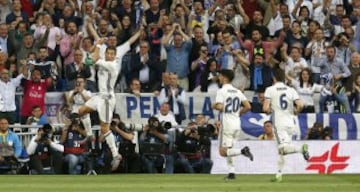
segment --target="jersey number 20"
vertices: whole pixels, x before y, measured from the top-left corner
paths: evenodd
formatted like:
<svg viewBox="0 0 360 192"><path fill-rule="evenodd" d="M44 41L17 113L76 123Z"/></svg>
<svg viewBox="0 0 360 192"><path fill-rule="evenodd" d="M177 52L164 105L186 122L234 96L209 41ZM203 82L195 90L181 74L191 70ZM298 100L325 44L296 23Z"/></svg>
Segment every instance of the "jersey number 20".
<svg viewBox="0 0 360 192"><path fill-rule="evenodd" d="M237 112L239 109L240 105L240 101L238 97L233 98L229 97L226 99L225 106L225 113L230 113Z"/></svg>

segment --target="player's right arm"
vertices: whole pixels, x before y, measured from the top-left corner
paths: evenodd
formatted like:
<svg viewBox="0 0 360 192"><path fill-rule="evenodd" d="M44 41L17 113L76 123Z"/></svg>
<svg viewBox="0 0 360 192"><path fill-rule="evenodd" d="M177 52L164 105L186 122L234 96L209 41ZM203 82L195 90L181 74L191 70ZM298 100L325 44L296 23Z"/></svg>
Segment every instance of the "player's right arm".
<svg viewBox="0 0 360 192"><path fill-rule="evenodd" d="M104 43L104 39L101 38L97 40L96 43L95 49L93 53L92 52L92 57L95 63L100 59L100 48L103 43Z"/></svg>
<svg viewBox="0 0 360 192"><path fill-rule="evenodd" d="M269 114L271 113L271 108L270 104L271 106L270 93L269 88L266 89L264 94L265 98L263 105L263 112Z"/></svg>
<svg viewBox="0 0 360 192"><path fill-rule="evenodd" d="M249 101L247 100L243 100L242 102L242 106L243 106L240 111L240 115L241 115L251 110L251 105Z"/></svg>
<svg viewBox="0 0 360 192"><path fill-rule="evenodd" d="M212 108L221 112L223 111L223 104L221 103L215 103L212 107Z"/></svg>
<svg viewBox="0 0 360 192"><path fill-rule="evenodd" d="M213 104L212 108L221 112L223 111L224 105L223 106L224 97L221 91L222 90L218 90L216 95L216 99L214 104Z"/></svg>
<svg viewBox="0 0 360 192"><path fill-rule="evenodd" d="M303 108L303 104L302 100L298 99L296 101L295 99L295 104L296 104L294 112L294 114L297 114L301 112Z"/></svg>
<svg viewBox="0 0 360 192"><path fill-rule="evenodd" d="M270 103L270 99L265 99L263 106L263 112L269 114L271 113Z"/></svg>
<svg viewBox="0 0 360 192"><path fill-rule="evenodd" d="M298 93L295 89L291 89L293 98L292 98L294 102L295 106L294 107L294 114L297 114L301 112L303 108L304 105L302 100L300 98Z"/></svg>

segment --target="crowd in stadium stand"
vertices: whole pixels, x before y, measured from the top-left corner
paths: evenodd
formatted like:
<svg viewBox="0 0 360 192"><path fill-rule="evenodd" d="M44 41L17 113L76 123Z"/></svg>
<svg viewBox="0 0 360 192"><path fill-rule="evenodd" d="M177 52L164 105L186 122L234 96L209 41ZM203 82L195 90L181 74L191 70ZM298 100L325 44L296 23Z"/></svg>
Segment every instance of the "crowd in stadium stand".
<svg viewBox="0 0 360 192"><path fill-rule="evenodd" d="M97 92L97 67L92 57L97 41L101 39L106 42L100 46L100 58L105 58L106 47L118 47L140 30L142 34L122 59L117 61L121 68L115 91L119 93L130 93L138 96L142 93L152 93L158 97L161 107L158 117L179 125L186 119L184 104L186 92L214 92L220 88L217 77L219 69L232 69L236 75L231 84L243 91L253 91L252 112L261 112L265 89L272 84L272 68L278 66L285 70L287 83L296 89L305 105L302 113L355 113L360 111L360 0L0 0L0 139L1 147L11 140L11 146L19 146L14 133L7 128L9 124L17 123L43 126L39 128L23 129L35 135L22 153L15 149L12 156L18 157L27 152L30 157L30 168L33 173L79 173L82 165L91 171L102 165L101 173L110 173L107 144L101 150L94 146L94 139L102 140L91 135L91 125L96 123L96 114L80 119L71 113ZM149 124L137 137L132 130L125 129L120 120L115 120L111 130L116 133L120 144L123 139L127 147L119 146L124 158L120 172L167 172L209 173L211 169L207 139L216 138L218 126L216 122L212 127L212 135L200 134L209 138L199 138L194 128L205 126L200 113L198 120L191 122L182 131L166 132ZM46 92L63 92L66 102L58 116L59 121L70 126L60 129L60 145L53 138L54 127L50 132L45 110L45 96ZM158 142L163 144L161 157L134 153L133 140L140 142ZM0 171L4 162L13 161L0 154ZM58 158L63 158L66 166L58 165ZM15 93L21 93L22 98L21 103ZM179 146L180 152L173 151L174 146ZM314 100L314 94L319 94L319 100ZM196 146L185 146L186 142Z"/></svg>

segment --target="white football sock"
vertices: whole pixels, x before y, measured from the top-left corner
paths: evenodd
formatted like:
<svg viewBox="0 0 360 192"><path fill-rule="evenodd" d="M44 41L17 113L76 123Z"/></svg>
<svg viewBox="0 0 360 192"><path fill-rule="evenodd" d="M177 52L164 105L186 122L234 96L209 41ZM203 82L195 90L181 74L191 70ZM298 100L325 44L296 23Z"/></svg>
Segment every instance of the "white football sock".
<svg viewBox="0 0 360 192"><path fill-rule="evenodd" d="M228 173L235 173L235 168L233 162L233 157L229 156L226 157L228 169Z"/></svg>
<svg viewBox="0 0 360 192"><path fill-rule="evenodd" d="M237 156L241 154L241 149L237 148L228 148L227 151L227 155L228 157L232 157Z"/></svg>
<svg viewBox="0 0 360 192"><path fill-rule="evenodd" d="M113 133L109 130L105 135L105 139L112 153L113 158L114 157L117 157L119 155L118 150L117 146L116 148L115 139Z"/></svg>
<svg viewBox="0 0 360 192"><path fill-rule="evenodd" d="M279 146L279 150L281 154L285 155L295 153L300 153L302 152L300 147L295 146L292 144L282 144Z"/></svg>
<svg viewBox="0 0 360 192"><path fill-rule="evenodd" d="M278 160L278 173L276 175L277 177L282 175L283 169L285 164L285 160L284 155L280 154L279 153Z"/></svg>

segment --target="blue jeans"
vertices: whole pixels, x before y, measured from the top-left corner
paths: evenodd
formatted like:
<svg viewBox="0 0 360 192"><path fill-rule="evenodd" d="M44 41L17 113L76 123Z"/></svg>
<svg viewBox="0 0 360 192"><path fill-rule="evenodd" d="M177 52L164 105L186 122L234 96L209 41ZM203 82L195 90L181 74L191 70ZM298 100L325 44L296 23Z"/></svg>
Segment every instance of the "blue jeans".
<svg viewBox="0 0 360 192"><path fill-rule="evenodd" d="M356 92L355 93L351 93L348 97L348 99L350 107L352 113L359 112L358 110L357 112L358 104L359 106L360 97L359 99L360 94Z"/></svg>
<svg viewBox="0 0 360 192"><path fill-rule="evenodd" d="M210 173L213 164L212 160L208 158L192 159L188 159L183 155L180 154L177 163L179 163L186 173L195 173L197 169L200 173Z"/></svg>
<svg viewBox="0 0 360 192"><path fill-rule="evenodd" d="M144 168L146 173L157 173L162 172L164 164L164 158L160 155L142 155L142 160ZM165 173L172 174L174 170L174 160L172 155L165 155Z"/></svg>
<svg viewBox="0 0 360 192"><path fill-rule="evenodd" d="M312 81L315 83L319 84L320 82L320 73L312 73Z"/></svg>
<svg viewBox="0 0 360 192"><path fill-rule="evenodd" d="M331 96L326 96L320 95L320 101L319 99L320 109L320 113L323 113L325 109L326 101L329 99L334 99L341 105L345 108L345 113L351 113L350 107L349 103L348 98L345 93L340 94L336 93Z"/></svg>
<svg viewBox="0 0 360 192"><path fill-rule="evenodd" d="M69 163L68 164L68 170L69 174L78 174L78 172L76 168L78 167L76 166L85 162L85 155L79 154L81 155L70 154L66 154L65 158L65 162Z"/></svg>

